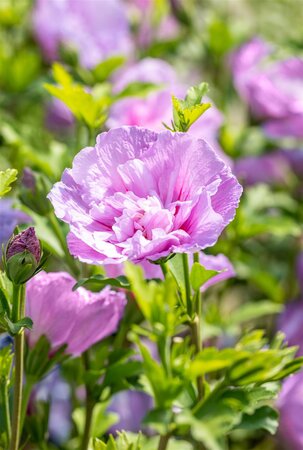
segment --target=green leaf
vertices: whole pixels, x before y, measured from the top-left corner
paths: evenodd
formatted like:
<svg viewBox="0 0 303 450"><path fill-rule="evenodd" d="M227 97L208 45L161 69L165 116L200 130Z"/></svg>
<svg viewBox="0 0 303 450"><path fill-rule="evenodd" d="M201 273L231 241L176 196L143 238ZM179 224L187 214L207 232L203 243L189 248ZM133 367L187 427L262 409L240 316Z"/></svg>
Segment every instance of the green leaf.
<svg viewBox="0 0 303 450"><path fill-rule="evenodd" d="M6 194L11 190L11 186L10 186L17 178L17 173L18 173L16 169L8 169L5 171L0 171L0 197L4 196Z"/></svg>
<svg viewBox="0 0 303 450"><path fill-rule="evenodd" d="M211 103L206 103L198 105L187 107L184 104L182 100L176 98L176 97L172 96L173 109L173 113L174 123L176 130L184 132L188 131L191 125L198 120L201 115L208 109L211 107Z"/></svg>
<svg viewBox="0 0 303 450"><path fill-rule="evenodd" d="M108 278L100 274L94 275L88 278L80 279L73 287L74 291L80 287L84 287L94 292L99 292L105 287L109 285L120 288L128 289L130 288L130 284L128 280L125 276L119 276L116 278Z"/></svg>
<svg viewBox="0 0 303 450"><path fill-rule="evenodd" d="M32 329L33 324L32 320L28 317L25 317L16 322L15 323L10 320L6 313L5 313L0 316L0 325L8 332L13 336L14 336L20 332L23 328Z"/></svg>
<svg viewBox="0 0 303 450"><path fill-rule="evenodd" d="M174 122L173 126L175 131L180 131L184 132L188 131L190 127L206 110L210 108L211 104L209 103L202 103L203 96L207 93L208 89L207 83L202 83L188 89L186 96L184 100L179 99L172 95L173 113L173 118Z"/></svg>
<svg viewBox="0 0 303 450"><path fill-rule="evenodd" d="M70 85L73 83L73 79L69 73L65 69L62 65L56 62L52 65L53 76L55 80L59 85L66 86Z"/></svg>
<svg viewBox="0 0 303 450"><path fill-rule="evenodd" d="M146 97L152 92L161 88L161 85L157 85L153 83L147 82L140 82L136 81L129 84L121 91L115 96L116 101L126 97L132 96L141 97Z"/></svg>
<svg viewBox="0 0 303 450"><path fill-rule="evenodd" d="M203 82L197 86L193 86L188 89L187 92L185 100L185 105L188 107L197 105L201 103L203 98L205 94L206 95L209 90L209 87L207 83Z"/></svg>
<svg viewBox="0 0 303 450"><path fill-rule="evenodd" d="M97 82L101 82L107 80L112 73L121 66L125 63L125 57L121 56L113 56L100 63L96 66L93 68L92 72Z"/></svg>
<svg viewBox="0 0 303 450"><path fill-rule="evenodd" d="M185 276L182 258L182 254L176 254L173 258L169 259L167 263L170 271L175 279L179 289L184 302L186 301L185 288Z"/></svg>
<svg viewBox="0 0 303 450"><path fill-rule="evenodd" d="M284 309L282 304L275 303L268 300L264 300L262 301L254 302L245 304L238 307L231 315L229 319L229 323L234 324L239 324L243 323L247 321L254 320L260 317L263 317L267 315L276 314L280 313Z"/></svg>
<svg viewBox="0 0 303 450"><path fill-rule="evenodd" d="M202 286L210 279L217 275L220 272L218 272L214 270L208 270L199 263L195 262L192 267L190 275L190 280L192 287L195 291L199 291Z"/></svg>
<svg viewBox="0 0 303 450"><path fill-rule="evenodd" d="M268 432L273 435L276 433L278 427L279 421L279 415L277 411L269 406L264 405L259 408L252 414L244 414L241 422L237 428L242 429L249 431L261 430L262 429Z"/></svg>
<svg viewBox="0 0 303 450"><path fill-rule="evenodd" d="M6 313L9 317L10 313L10 306L5 293L3 289L0 286L0 315L4 313Z"/></svg>

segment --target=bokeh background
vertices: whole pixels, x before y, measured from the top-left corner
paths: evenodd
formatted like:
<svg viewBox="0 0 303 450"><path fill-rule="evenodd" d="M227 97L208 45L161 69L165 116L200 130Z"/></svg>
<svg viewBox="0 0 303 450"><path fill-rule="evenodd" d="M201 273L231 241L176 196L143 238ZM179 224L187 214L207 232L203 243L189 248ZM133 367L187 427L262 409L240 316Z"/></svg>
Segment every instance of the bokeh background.
<svg viewBox="0 0 303 450"><path fill-rule="evenodd" d="M290 344L299 346L298 355L303 353L303 125L303 0L0 0L0 169L15 167L21 175L26 167L45 174L51 183L58 180L64 168L69 167L74 156L87 143L87 136L119 125L140 125L160 131L171 119L171 93L181 98L190 86L204 81L209 84L208 98L213 107L189 130L195 135L206 139L231 166L244 186L244 193L236 219L212 251L224 253L234 266L235 276L207 292L204 331L206 341L222 346L233 345L240 333L252 327L265 327L269 335L280 329L284 331ZM230 437L229 450L303 450L303 376L298 374L286 381L276 404L282 416L278 434L237 432ZM66 380L71 379L73 367L67 365L36 387L35 398L51 400L50 432L53 448L74 449L71 439L79 417L71 414L71 392ZM107 413L100 411L105 431L123 428L134 432L141 428L140 421L150 406L150 399L139 393L122 392L115 397ZM56 243L42 218L29 213L16 197L20 183L7 200L0 200L0 240L3 244L9 237L15 225L30 220L35 222L39 234L56 256ZM68 84L78 86L64 95L51 87Z"/></svg>

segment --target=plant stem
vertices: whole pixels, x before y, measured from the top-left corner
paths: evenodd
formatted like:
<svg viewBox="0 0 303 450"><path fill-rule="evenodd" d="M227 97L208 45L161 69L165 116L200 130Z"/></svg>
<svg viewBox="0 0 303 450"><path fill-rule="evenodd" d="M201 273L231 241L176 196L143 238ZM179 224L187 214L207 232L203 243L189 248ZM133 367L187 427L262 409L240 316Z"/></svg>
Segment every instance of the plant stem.
<svg viewBox="0 0 303 450"><path fill-rule="evenodd" d="M160 266L164 277L165 279L168 272L168 270L166 264L166 263L161 263Z"/></svg>
<svg viewBox="0 0 303 450"><path fill-rule="evenodd" d="M182 256L183 268L185 285L186 301L188 314L191 315L192 308L191 295L190 279L189 270L188 255L185 253L183 253Z"/></svg>
<svg viewBox="0 0 303 450"><path fill-rule="evenodd" d="M92 424L93 414L95 403L91 395L90 389L88 383L85 386L86 392L85 413L85 424L84 429L81 446L81 450L87 450L89 444ZM82 354L83 367L84 366L84 371L88 371L90 367L89 356L88 350Z"/></svg>
<svg viewBox="0 0 303 450"><path fill-rule="evenodd" d="M11 439L11 430L10 415L9 398L8 387L7 383L3 383L1 387L2 393L3 408L3 412L5 427L7 439L7 443L9 443Z"/></svg>
<svg viewBox="0 0 303 450"><path fill-rule="evenodd" d="M52 211L48 215L49 220L53 230L63 249L65 254L66 262L74 275L78 277L80 272L75 260L69 252L67 245L66 238L62 230L56 217Z"/></svg>
<svg viewBox="0 0 303 450"><path fill-rule="evenodd" d="M170 436L171 435L168 434L160 436L158 447L158 450L166 450L169 440Z"/></svg>
<svg viewBox="0 0 303 450"><path fill-rule="evenodd" d="M21 420L22 398L23 368L24 370L24 330L22 330L14 337L15 359L15 369L14 392L13 410L12 427L12 437L10 445L10 450L19 450L19 445L21 430ZM19 320L24 309L25 299L25 286L13 285L13 302L12 319L14 323Z"/></svg>
<svg viewBox="0 0 303 450"><path fill-rule="evenodd" d="M29 379L30 378L26 377L26 382L23 391L22 407L21 414L21 433L23 428L24 422L26 415L27 408L30 397L34 383L34 381Z"/></svg>

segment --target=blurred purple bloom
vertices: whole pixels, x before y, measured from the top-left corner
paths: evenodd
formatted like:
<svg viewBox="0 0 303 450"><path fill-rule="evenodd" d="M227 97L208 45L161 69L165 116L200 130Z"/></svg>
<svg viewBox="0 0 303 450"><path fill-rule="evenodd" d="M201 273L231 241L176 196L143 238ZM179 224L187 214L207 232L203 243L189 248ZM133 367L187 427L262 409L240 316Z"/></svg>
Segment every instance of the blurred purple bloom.
<svg viewBox="0 0 303 450"><path fill-rule="evenodd" d="M303 252L301 251L298 256L297 259L296 264L296 268L297 278L299 283L301 294L303 294Z"/></svg>
<svg viewBox="0 0 303 450"><path fill-rule="evenodd" d="M119 414L119 421L108 430L112 433L123 430L136 433L146 427L142 426L141 423L144 417L153 406L153 398L143 392L130 390L120 392L114 395L108 410L108 411Z"/></svg>
<svg viewBox="0 0 303 450"><path fill-rule="evenodd" d="M286 156L282 151L275 151L264 155L242 157L234 163L234 171L237 177L247 185L252 185L260 183L273 184L285 184L289 178L291 172L291 168Z"/></svg>
<svg viewBox="0 0 303 450"><path fill-rule="evenodd" d="M38 384L35 387L30 399L29 408L29 414L35 407L34 405L36 401L50 402L50 412L48 428L50 440L58 444L64 444L70 436L72 425L71 415L72 411L71 404L71 390L69 385L60 375L59 369L54 370Z"/></svg>
<svg viewBox="0 0 303 450"><path fill-rule="evenodd" d="M33 329L28 335L29 345L34 345L42 334L47 336L54 350L64 344L68 345L66 352L74 356L78 356L92 345L116 331L126 303L125 293L112 291L108 286L99 293L93 293L83 288L79 288L73 293L72 289L76 282L70 275L64 272L49 273L41 272L27 283L27 313L32 319L34 323Z"/></svg>
<svg viewBox="0 0 303 450"><path fill-rule="evenodd" d="M285 381L277 403L280 413L279 435L288 450L301 450L303 447L303 424L302 420L303 408L303 371L291 376Z"/></svg>
<svg viewBox="0 0 303 450"><path fill-rule="evenodd" d="M223 230L234 217L242 189L228 166L220 159L205 141L196 139L185 133L172 133L168 131L157 133L138 127L122 127L100 134L97 138L96 146L83 149L74 159L73 168L65 171L61 182L55 184L49 196L58 217L70 225L68 243L71 253L82 261L98 264L120 263L127 260L138 262L147 259L156 260L173 252L183 253L195 251L214 245Z"/></svg>
<svg viewBox="0 0 303 450"><path fill-rule="evenodd" d="M54 98L48 106L46 114L46 125L49 130L53 131L58 132L70 129L74 123L74 117L72 113L68 107L61 101L55 98Z"/></svg>
<svg viewBox="0 0 303 450"><path fill-rule="evenodd" d="M13 232L15 227L20 224L32 221L29 216L22 212L12 208L12 199L1 199L0 202L0 255L2 248L2 244L4 244L8 241L11 236Z"/></svg>
<svg viewBox="0 0 303 450"><path fill-rule="evenodd" d="M199 259L199 263L203 266L208 270L214 270L220 272L212 278L205 283L202 287L202 291L206 291L210 287L222 281L224 281L235 276L236 274L234 268L232 264L226 256L222 254L214 255L208 255L200 252Z"/></svg>
<svg viewBox="0 0 303 450"><path fill-rule="evenodd" d="M232 56L232 68L236 87L240 93L249 105L253 115L257 118L263 121L265 131L272 137L283 137L287 136L303 138L303 59L293 57L279 61L270 61L268 57L271 51L267 44L256 38L243 46Z"/></svg>
<svg viewBox="0 0 303 450"><path fill-rule="evenodd" d="M284 312L280 315L278 323L278 329L282 331L285 335L289 346L299 346L298 355L303 356L303 300L298 300L290 303L286 305Z"/></svg>
<svg viewBox="0 0 303 450"><path fill-rule="evenodd" d="M150 46L153 42L162 41L169 41L177 38L180 32L180 26L178 22L169 10L160 17L157 13L157 7L155 4L154 0L129 0L126 2L128 8L129 16L134 19L137 36L136 46L143 48Z"/></svg>
<svg viewBox="0 0 303 450"><path fill-rule="evenodd" d="M289 150L281 150L281 153L286 160L290 166L293 172L299 179L303 180L303 149L291 149Z"/></svg>
<svg viewBox="0 0 303 450"><path fill-rule="evenodd" d="M132 48L129 28L127 20L125 6L121 0L97 0L93 1L73 0L37 0L33 15L33 24L35 33L38 41L41 46L46 58L51 61L56 60L58 56L60 45L71 47L77 51L81 65L86 68L92 68L102 61L114 55L120 55L128 54Z"/></svg>
<svg viewBox="0 0 303 450"><path fill-rule="evenodd" d="M117 74L114 86L115 91L118 92L132 82L147 82L159 85L159 89L152 92L145 98L132 97L123 99L115 103L111 109L109 118L107 124L109 128L127 125L143 126L154 131L159 131L163 130L163 122L170 125L172 117L172 94L183 99L186 93L186 87L178 81L177 76L172 66L163 60L152 58L147 58L127 68L122 70ZM195 123L191 127L189 133L197 138L205 139L217 152L221 157L227 160L227 156L223 152L218 143L218 134L223 122L223 116L212 103L212 107Z"/></svg>

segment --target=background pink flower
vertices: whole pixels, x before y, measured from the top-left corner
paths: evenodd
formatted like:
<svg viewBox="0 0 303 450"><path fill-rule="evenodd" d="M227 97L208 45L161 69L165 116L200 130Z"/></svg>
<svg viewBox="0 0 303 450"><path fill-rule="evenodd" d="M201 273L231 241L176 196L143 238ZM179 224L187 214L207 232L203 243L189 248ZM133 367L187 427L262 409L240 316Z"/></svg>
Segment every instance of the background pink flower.
<svg viewBox="0 0 303 450"><path fill-rule="evenodd" d="M123 127L98 135L95 147L84 148L75 158L72 169L64 171L62 181L54 185L49 197L55 208L56 215L71 226L68 241L70 252L82 261L97 264L120 263L126 260L137 262L147 259L156 260L175 252L190 252L214 245L224 228L233 218L243 189L232 174L230 169L214 152L205 141L196 139L185 133L172 133L168 131L157 133L139 127Z"/></svg>
<svg viewBox="0 0 303 450"><path fill-rule="evenodd" d="M268 57L271 52L271 48L260 39L256 38L241 47L232 57L232 67L235 85L240 94L247 102L253 115L257 118L263 120L265 132L274 137L281 137L290 136L299 138L303 138L303 59L298 57L293 57L278 61L271 61Z"/></svg>
<svg viewBox="0 0 303 450"><path fill-rule="evenodd" d="M58 58L60 45L67 46L77 51L81 65L86 68L92 68L103 60L111 56L119 54L129 54L132 48L129 26L127 20L125 6L121 0L84 1L82 0L37 0L33 15L33 24L35 33L38 40L47 59L52 61Z"/></svg>
<svg viewBox="0 0 303 450"><path fill-rule="evenodd" d="M183 99L186 94L187 87L179 81L174 69L170 64L160 59L152 58L146 58L120 71L115 78L114 83L114 89L117 93L124 88L130 83L135 82L144 82L153 83L159 85L159 89L152 92L145 98L132 97L123 99L115 103L111 109L109 118L107 124L109 128L125 125L133 125L142 126L155 131L161 131L164 129L163 122L170 125L172 118L172 94ZM212 106L198 121L191 126L189 133L198 138L204 139L223 157L227 160L227 156L225 155L218 142L218 138L219 130L223 123L223 116L210 99Z"/></svg>
<svg viewBox="0 0 303 450"><path fill-rule="evenodd" d="M41 272L27 283L26 295L27 299L27 315L31 317L34 323L32 331L28 335L29 346L33 346L38 340L41 335L46 335L54 350L64 344L68 345L66 352L75 356L79 355L92 345L116 331L126 303L125 293L112 291L108 286L99 293L93 293L81 287L73 292L72 289L76 282L67 272L57 272L51 273Z"/></svg>

